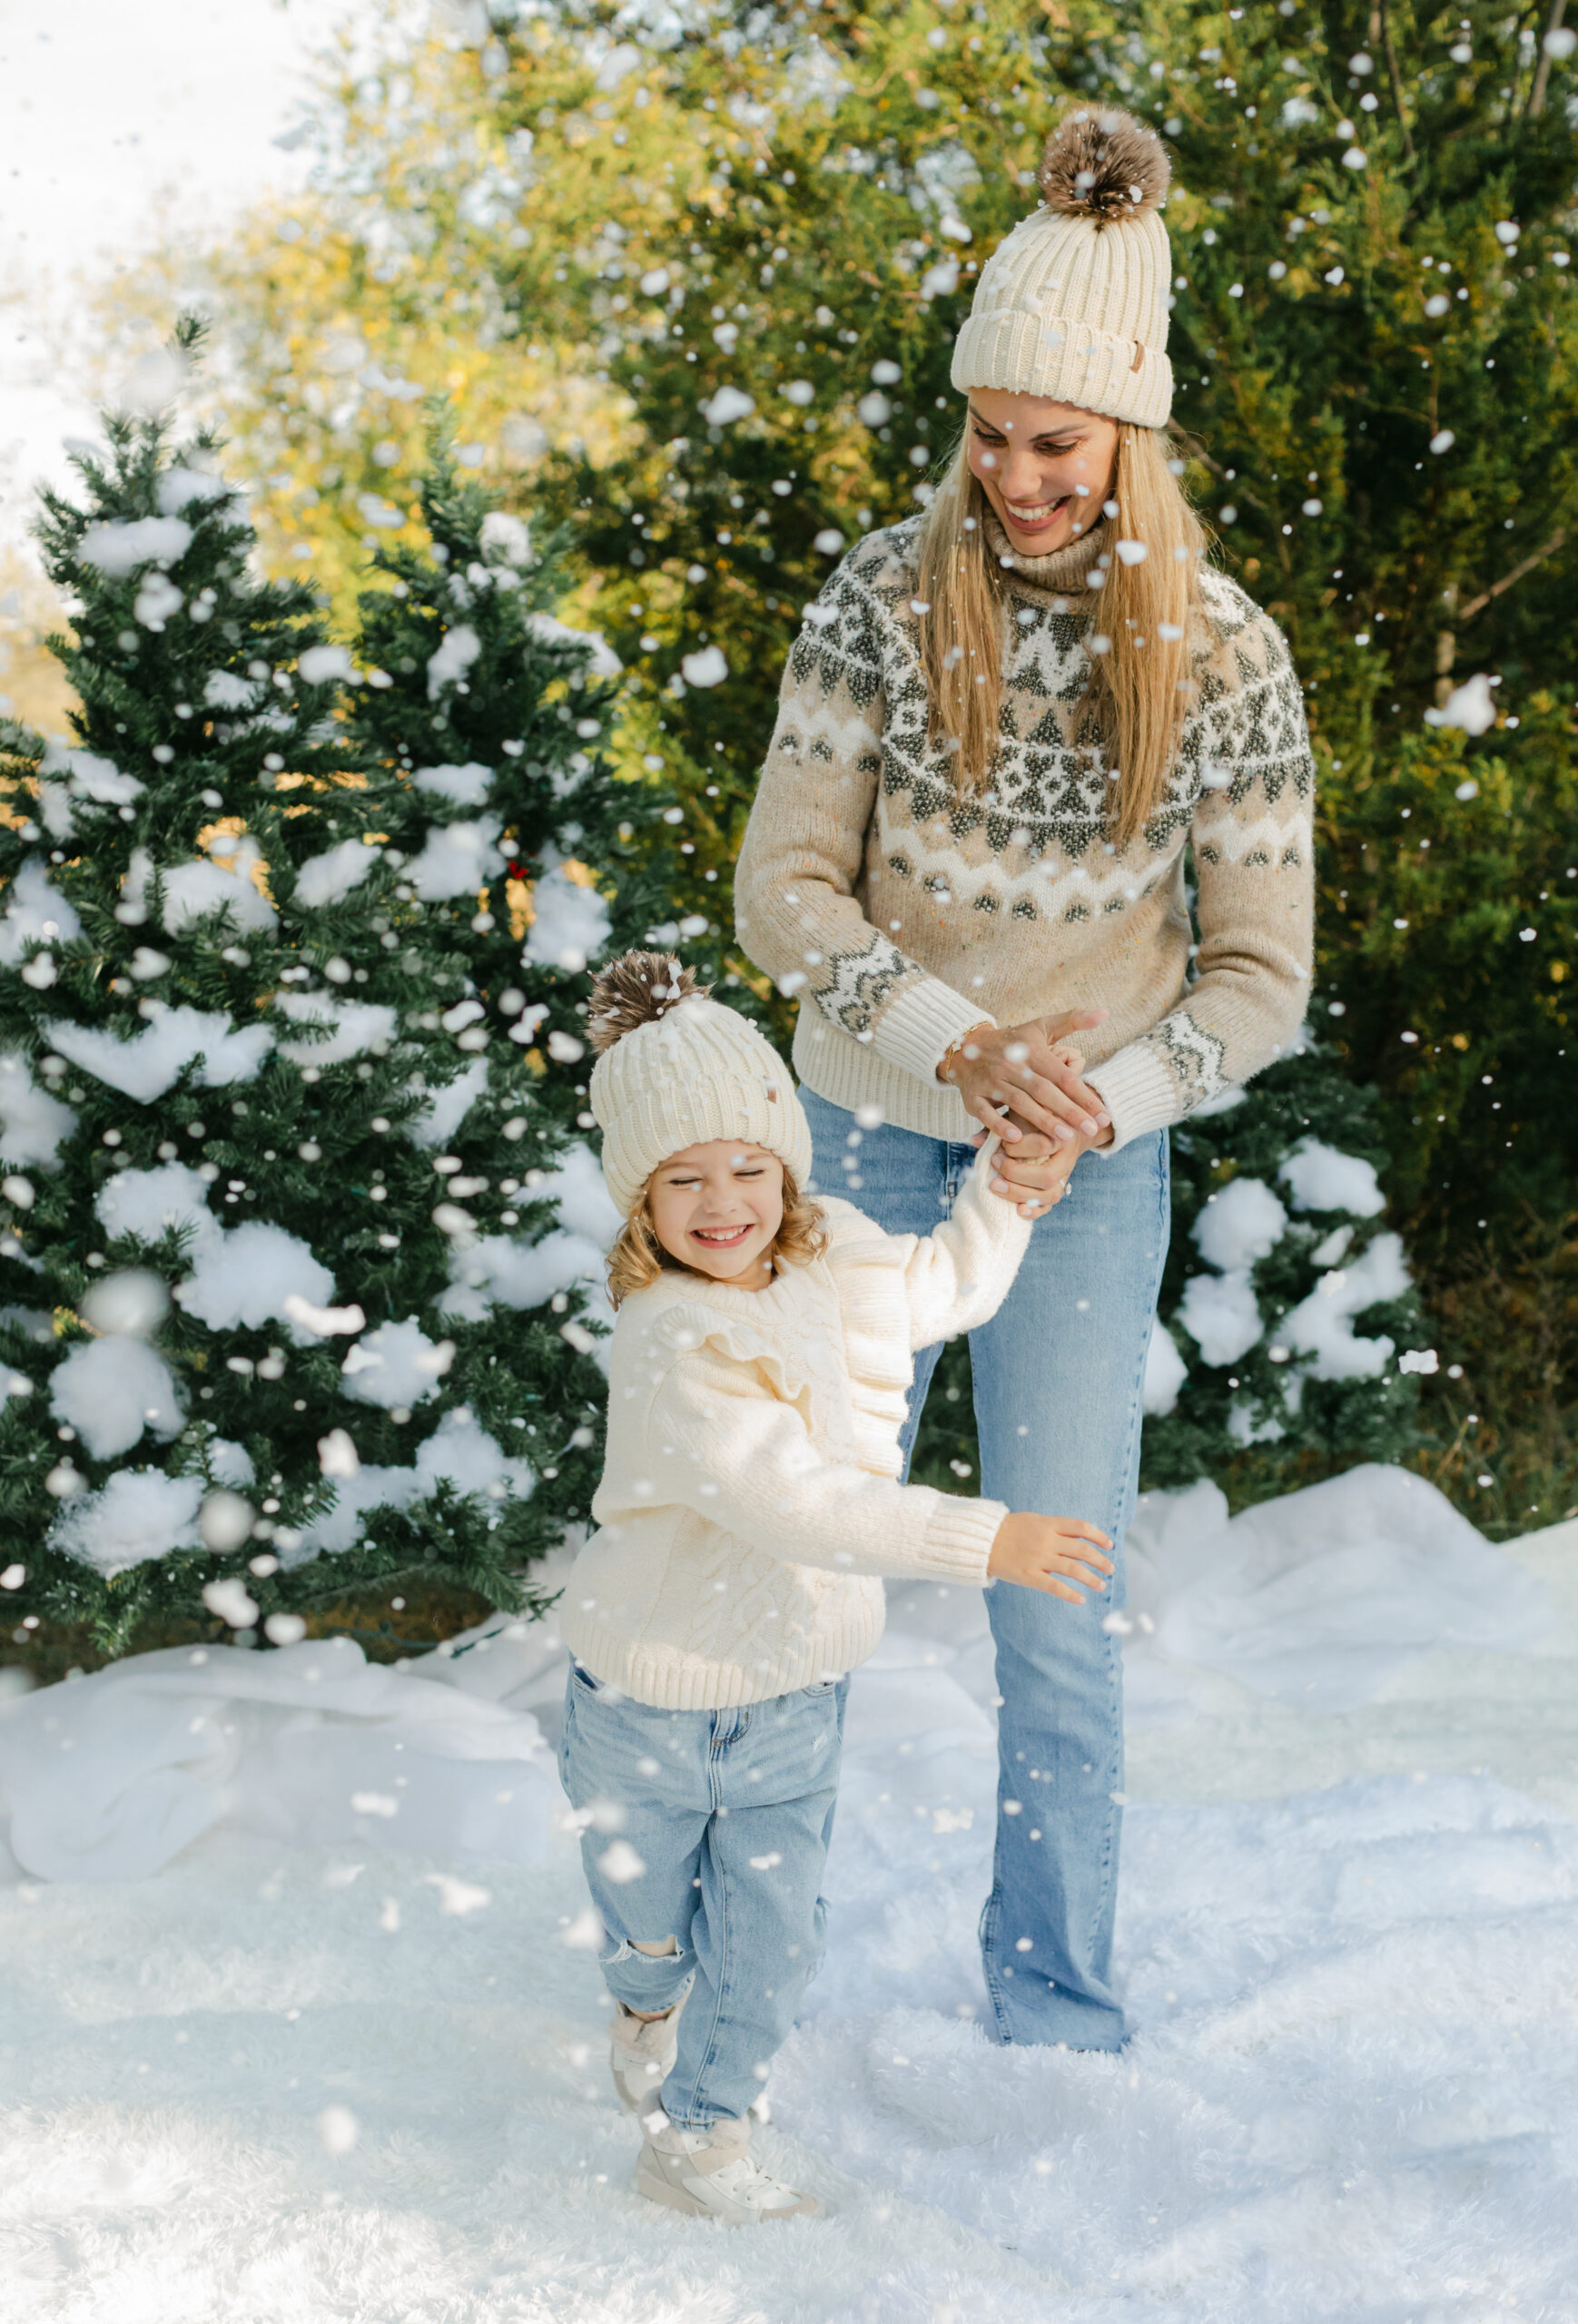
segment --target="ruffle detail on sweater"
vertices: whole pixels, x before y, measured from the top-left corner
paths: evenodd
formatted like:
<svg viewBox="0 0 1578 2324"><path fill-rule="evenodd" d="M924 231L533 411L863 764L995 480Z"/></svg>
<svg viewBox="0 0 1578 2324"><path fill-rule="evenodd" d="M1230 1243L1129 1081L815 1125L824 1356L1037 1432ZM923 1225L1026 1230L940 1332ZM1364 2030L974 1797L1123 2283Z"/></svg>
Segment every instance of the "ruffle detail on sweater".
<svg viewBox="0 0 1578 2324"><path fill-rule="evenodd" d="M888 1236L852 1205L840 1197L824 1197L821 1204L830 1233L825 1263L837 1288L850 1393L850 1414L858 1463L872 1473L901 1477L903 1465L899 1439L908 1415L908 1393L913 1382L913 1364L908 1349L910 1316L904 1270L905 1244Z"/></svg>
<svg viewBox="0 0 1578 2324"><path fill-rule="evenodd" d="M672 1359L709 1345L731 1362L757 1368L767 1380L775 1397L790 1405L820 1413L826 1385L817 1376L814 1337L804 1332L759 1327L754 1321L715 1308L697 1298L680 1298L652 1320L649 1328L656 1353Z"/></svg>
<svg viewBox="0 0 1578 2324"><path fill-rule="evenodd" d="M673 1276L635 1296L648 1311L641 1319L656 1354L672 1358L709 1344L731 1360L758 1366L782 1402L814 1410L834 1441L845 1440L854 1463L873 1474L897 1477L903 1472L899 1439L907 1417L913 1367L909 1352L910 1315L904 1272L908 1240L891 1238L845 1199L825 1196L820 1201L829 1236L821 1263L830 1279L823 1324L842 1334L848 1385L826 1378L825 1339L800 1300L777 1299L774 1288L753 1294Z"/></svg>

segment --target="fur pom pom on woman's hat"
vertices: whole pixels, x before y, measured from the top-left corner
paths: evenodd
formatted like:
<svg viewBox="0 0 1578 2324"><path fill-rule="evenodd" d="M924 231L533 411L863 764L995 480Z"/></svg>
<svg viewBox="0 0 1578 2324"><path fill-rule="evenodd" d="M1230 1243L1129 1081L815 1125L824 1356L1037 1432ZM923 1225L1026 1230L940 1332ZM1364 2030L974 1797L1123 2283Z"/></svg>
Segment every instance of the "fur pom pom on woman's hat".
<svg viewBox="0 0 1578 2324"><path fill-rule="evenodd" d="M951 374L955 389L989 388L1048 399L1139 426L1163 427L1171 414L1172 374L1167 353L1171 252L1159 211L1169 183L1169 161L1154 132L1128 113L1084 105L1065 117L1050 138L1038 172L1044 204L1008 234L981 271L971 310L956 340Z"/></svg>
<svg viewBox="0 0 1578 2324"><path fill-rule="evenodd" d="M677 960L660 952L628 952L596 978L587 1029L599 1057L589 1084L590 1108L603 1133L603 1169L620 1215L628 1217L639 1207L649 1177L668 1157L695 1144L732 1138L778 1156L804 1190L813 1162L810 1130L791 1074L772 1046L737 1012L711 1000Z"/></svg>

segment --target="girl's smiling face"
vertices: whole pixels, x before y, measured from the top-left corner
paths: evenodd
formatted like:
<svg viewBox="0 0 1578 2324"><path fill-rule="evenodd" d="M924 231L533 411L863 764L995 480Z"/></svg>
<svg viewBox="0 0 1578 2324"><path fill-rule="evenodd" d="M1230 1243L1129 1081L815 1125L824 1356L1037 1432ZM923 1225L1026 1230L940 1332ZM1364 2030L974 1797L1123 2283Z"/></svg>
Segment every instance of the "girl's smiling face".
<svg viewBox="0 0 1578 2324"><path fill-rule="evenodd" d="M1028 556L1046 556L1062 548L1097 525L1114 477L1119 424L1105 417L1043 399L996 389L973 389L969 397L968 452L970 468L981 483L1014 550Z"/></svg>
<svg viewBox="0 0 1578 2324"><path fill-rule="evenodd" d="M649 1180L646 1197L654 1233L664 1251L685 1265L720 1281L752 1289L761 1288L773 1277L770 1254L784 1220L784 1169L780 1159L760 1148L726 1139L693 1145L663 1164Z"/></svg>

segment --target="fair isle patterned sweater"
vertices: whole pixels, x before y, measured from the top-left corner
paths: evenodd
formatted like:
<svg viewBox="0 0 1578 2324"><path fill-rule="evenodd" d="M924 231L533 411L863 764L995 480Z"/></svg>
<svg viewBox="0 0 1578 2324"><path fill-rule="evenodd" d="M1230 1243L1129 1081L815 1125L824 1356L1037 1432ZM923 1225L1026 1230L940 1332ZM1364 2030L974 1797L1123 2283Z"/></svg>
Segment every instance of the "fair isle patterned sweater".
<svg viewBox="0 0 1578 2324"><path fill-rule="evenodd" d="M960 797L945 751L931 743L914 598L916 518L869 537L833 573L791 652L775 727L737 869L737 925L744 950L786 990L804 993L793 1053L799 1078L826 1100L939 1138L963 1139L977 1127L934 1069L952 1041L983 1019L1007 1026L1067 1009L1104 1007L1106 1023L1081 1037L1090 1076L1114 1118L1114 1146L1165 1127L1278 1057L1302 1022L1311 964L1313 767L1299 686L1281 633L1229 577L1202 567L1203 617L1191 642L1199 697L1185 725L1166 797L1141 839L1115 853L1107 832L1110 784L1100 748L1074 730L1090 665L1083 641L1095 627L1085 576L1106 555L1109 525L1053 556L1014 560L993 520L987 530L1003 569L1006 628L1000 746L982 795ZM1185 846L1192 849L1201 943L1194 961L1185 883Z"/></svg>

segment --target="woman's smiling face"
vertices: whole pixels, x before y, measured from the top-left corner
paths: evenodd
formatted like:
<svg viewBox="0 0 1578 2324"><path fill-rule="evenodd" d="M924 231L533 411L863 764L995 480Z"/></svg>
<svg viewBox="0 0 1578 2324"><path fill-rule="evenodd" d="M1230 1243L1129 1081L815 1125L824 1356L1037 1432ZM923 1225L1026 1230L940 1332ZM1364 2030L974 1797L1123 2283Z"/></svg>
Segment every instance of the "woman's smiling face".
<svg viewBox="0 0 1578 2324"><path fill-rule="evenodd" d="M973 389L969 397L968 459L1014 550L1036 557L1056 552L1094 527L1111 485L1119 431L1118 423L1105 417L1043 399L997 389Z"/></svg>

